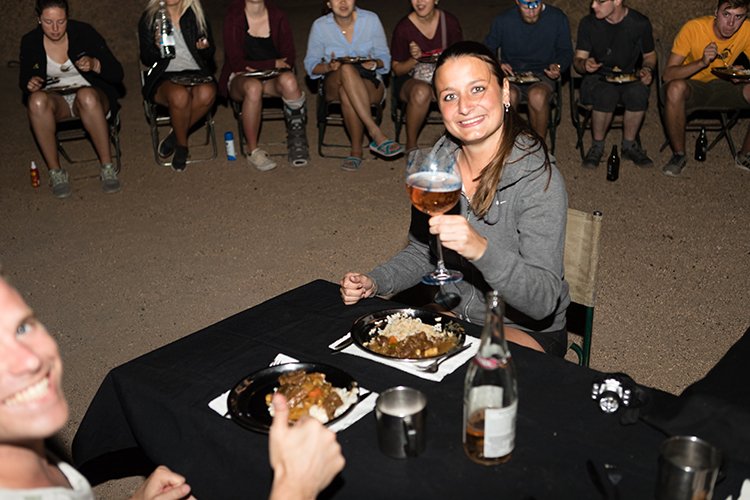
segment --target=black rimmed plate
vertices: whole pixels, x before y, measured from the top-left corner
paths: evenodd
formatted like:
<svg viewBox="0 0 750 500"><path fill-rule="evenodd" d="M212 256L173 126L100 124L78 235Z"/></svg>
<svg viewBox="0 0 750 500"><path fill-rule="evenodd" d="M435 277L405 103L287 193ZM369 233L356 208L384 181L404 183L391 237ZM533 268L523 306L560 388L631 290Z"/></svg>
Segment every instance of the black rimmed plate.
<svg viewBox="0 0 750 500"><path fill-rule="evenodd" d="M363 316L356 320L352 327L350 334L353 341L358 347L371 354L387 359L412 362L421 362L427 360L434 360L445 356L449 356L462 347L465 342L465 330L454 317L422 309L408 308L398 308L374 312ZM389 316L399 313L410 318L420 319L424 323L428 325L443 324L442 331L455 334L457 338L456 346L444 353L435 356L420 358L402 358L375 352L365 345L377 335L377 330L386 326Z"/></svg>
<svg viewBox="0 0 750 500"><path fill-rule="evenodd" d="M613 74L605 76L604 80L609 83L615 83L619 84L632 83L641 80L636 74L627 73L629 74Z"/></svg>
<svg viewBox="0 0 750 500"><path fill-rule="evenodd" d="M177 75L170 76L169 80L174 83L185 86L194 86L202 84L210 83L214 81L213 77L209 75L191 74L175 74Z"/></svg>
<svg viewBox="0 0 750 500"><path fill-rule="evenodd" d="M79 89L83 87L79 85L64 85L62 86L49 86L44 88L43 90L48 92L52 92L60 94L68 94L77 92L78 88Z"/></svg>
<svg viewBox="0 0 750 500"><path fill-rule="evenodd" d="M231 419L241 426L249 430L262 433L267 433L273 421L265 401L266 396L280 386L278 380L280 375L297 370L302 370L308 373L317 372L325 374L326 380L336 387L350 390L358 385L352 376L340 369L326 364L309 362L296 362L271 366L252 373L238 382L228 395L227 405ZM350 406L343 414L329 421L326 426L339 420L349 413L356 405L356 403Z"/></svg>
<svg viewBox="0 0 750 500"><path fill-rule="evenodd" d="M275 69L262 70L250 71L243 73L242 72L242 76L260 79L263 80L272 78L277 77L280 73L291 70L284 68L273 68Z"/></svg>
<svg viewBox="0 0 750 500"><path fill-rule="evenodd" d="M523 84L535 83L541 81L539 77L530 72L525 73L517 73L511 76L507 77L508 81L512 83Z"/></svg>
<svg viewBox="0 0 750 500"><path fill-rule="evenodd" d="M714 75L724 79L750 80L750 69L725 67L727 68L713 68L711 71Z"/></svg>
<svg viewBox="0 0 750 500"><path fill-rule="evenodd" d="M342 56L344 57L339 57L335 59L338 62L344 64L359 64L373 60L368 57L352 56Z"/></svg>
<svg viewBox="0 0 750 500"><path fill-rule="evenodd" d="M427 63L431 64L436 63L439 58L440 54L433 54L431 55L425 55L421 57L420 57L416 60L421 63Z"/></svg>

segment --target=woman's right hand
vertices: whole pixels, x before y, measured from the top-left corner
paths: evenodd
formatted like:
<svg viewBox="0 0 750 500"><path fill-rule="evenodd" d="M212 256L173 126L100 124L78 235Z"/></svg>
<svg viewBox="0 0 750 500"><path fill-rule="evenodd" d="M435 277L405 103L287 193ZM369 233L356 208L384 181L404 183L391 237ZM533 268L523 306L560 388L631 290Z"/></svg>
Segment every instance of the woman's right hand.
<svg viewBox="0 0 750 500"><path fill-rule="evenodd" d="M412 41L409 44L409 51L410 55L414 60L419 59L422 55L422 51L416 42Z"/></svg>
<svg viewBox="0 0 750 500"><path fill-rule="evenodd" d="M351 272L345 274L340 283L340 291L343 302L347 305L351 305L356 303L361 299L374 296L377 290L374 281L368 276L364 274Z"/></svg>
<svg viewBox="0 0 750 500"><path fill-rule="evenodd" d="M32 93L41 90L44 86L45 81L42 77L38 76L34 76L27 82L27 90Z"/></svg>

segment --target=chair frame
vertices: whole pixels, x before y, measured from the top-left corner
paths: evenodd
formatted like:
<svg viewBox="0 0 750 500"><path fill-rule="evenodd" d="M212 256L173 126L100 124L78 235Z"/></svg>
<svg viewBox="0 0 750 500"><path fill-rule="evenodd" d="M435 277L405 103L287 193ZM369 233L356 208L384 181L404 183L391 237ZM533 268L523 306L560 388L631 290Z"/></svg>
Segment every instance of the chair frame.
<svg viewBox="0 0 750 500"><path fill-rule="evenodd" d="M90 141L90 137L83 125L81 118L76 116L72 116L57 123L55 135L58 152L69 164L73 164L94 161L98 161L98 158L75 159L71 157L64 147L65 142L81 140L85 139ZM107 119L110 143L113 149L113 159L117 173L121 168L121 157L122 153L119 135L121 125L119 109L114 113L109 113Z"/></svg>
<svg viewBox="0 0 750 500"><path fill-rule="evenodd" d="M562 95L563 78L569 79L569 72L561 75L558 79L554 80L554 86L551 100L550 101L550 113L548 123L548 134L550 139L549 148L550 153L554 154L556 146L556 131L561 121L562 113ZM517 108L518 112L524 112L528 115L528 103L526 97L522 97ZM546 136L542 139L546 141Z"/></svg>
<svg viewBox="0 0 750 500"><path fill-rule="evenodd" d="M598 271L598 263L600 251L602 214L599 210L589 213L569 208L568 213L564 254L566 278L570 288L571 304L579 304L584 310L583 330L581 334L582 340L580 344L571 341L569 348L577 355L579 365L589 366L592 341L594 313L596 294L596 283ZM577 229L581 225L586 225L586 239L577 238L574 232L574 225Z"/></svg>
<svg viewBox="0 0 750 500"><path fill-rule="evenodd" d="M345 158L349 155L326 155L323 150L324 147L333 148L349 148L351 144L337 144L325 142L325 134L328 126L339 126L345 129L340 101L335 101L327 102L325 95L325 76L314 80L317 84L316 117L318 133L318 138L317 145L318 153L321 157L340 158ZM383 100L379 103L375 104L371 104L371 111L373 118L378 126L382 123L383 113L387 92L384 92ZM385 86L385 81L381 83Z"/></svg>
<svg viewBox="0 0 750 500"><path fill-rule="evenodd" d="M278 96L266 96L264 95L262 99L263 103L262 114L259 135L262 130L263 123L270 121L286 121L283 108L284 104L282 98ZM251 153L246 150L247 142L245 137L244 126L242 120L242 102L233 100L229 98L227 99L237 122L239 147L241 156L246 156ZM272 145L277 146L282 144L286 147L286 141L280 141L271 143L263 143L266 145ZM271 156L286 156L288 152L284 151L283 153L275 153Z"/></svg>
<svg viewBox="0 0 750 500"><path fill-rule="evenodd" d="M166 108L143 97L144 113L149 126L154 157L155 162L160 166L171 167L171 161L166 161L161 158L158 153L159 145L161 139L159 129L165 127L171 127L171 119ZM201 146L211 146L211 152L206 156L192 157L187 160L186 164L192 164L216 159L218 155L218 150L215 133L215 126L213 112L212 108L202 119L206 132L205 140L198 145ZM141 83L142 88L145 81L145 71L140 71Z"/></svg>
<svg viewBox="0 0 750 500"><path fill-rule="evenodd" d="M401 131L406 122L406 109L408 103L400 99L400 91L404 83L411 77L408 75L397 76L391 72L391 95L390 108L391 118L394 124L394 133L396 142L400 142L400 137ZM430 104L428 112L420 131L427 125L443 125L443 121L436 101L433 100Z"/></svg>
<svg viewBox="0 0 750 500"><path fill-rule="evenodd" d="M579 150L581 161L585 160L585 156L586 152L583 139L586 131L591 129L591 120L593 112L593 105L583 104L580 99L580 86L583 80L583 76L575 74L571 69L569 85L569 92L571 116L572 123L576 131L577 139L575 148ZM624 118L625 108L619 102L615 109L613 119L608 129L624 129ZM640 148L642 147L640 135L640 130L636 136L636 142Z"/></svg>

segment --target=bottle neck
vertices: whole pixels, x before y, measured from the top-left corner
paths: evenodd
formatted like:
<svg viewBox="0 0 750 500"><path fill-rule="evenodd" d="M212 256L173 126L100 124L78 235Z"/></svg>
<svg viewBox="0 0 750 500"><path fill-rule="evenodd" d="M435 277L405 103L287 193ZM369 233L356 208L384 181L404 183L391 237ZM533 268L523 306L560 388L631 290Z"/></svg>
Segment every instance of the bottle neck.
<svg viewBox="0 0 750 500"><path fill-rule="evenodd" d="M485 358L493 357L491 358L502 359L511 355L506 342L504 331L504 305L502 299L497 292L493 291L487 294L487 308L485 318L485 322L481 337L478 356Z"/></svg>

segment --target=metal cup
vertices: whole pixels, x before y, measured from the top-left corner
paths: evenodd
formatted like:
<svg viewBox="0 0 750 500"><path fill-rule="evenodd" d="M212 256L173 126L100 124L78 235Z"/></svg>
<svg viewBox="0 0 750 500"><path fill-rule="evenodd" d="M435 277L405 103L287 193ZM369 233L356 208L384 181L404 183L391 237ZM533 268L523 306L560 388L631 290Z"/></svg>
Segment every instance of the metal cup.
<svg viewBox="0 0 750 500"><path fill-rule="evenodd" d="M711 500L722 459L720 450L700 438L693 436L675 436L664 440L660 447L656 493L657 500Z"/></svg>
<svg viewBox="0 0 750 500"><path fill-rule="evenodd" d="M412 388L401 386L384 390L377 399L375 409L379 447L384 454L394 458L404 458L417 456L424 451L426 442L426 428L425 424L427 399L424 393Z"/></svg>

